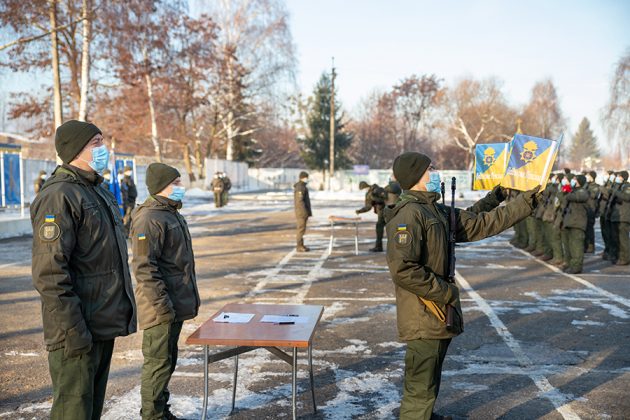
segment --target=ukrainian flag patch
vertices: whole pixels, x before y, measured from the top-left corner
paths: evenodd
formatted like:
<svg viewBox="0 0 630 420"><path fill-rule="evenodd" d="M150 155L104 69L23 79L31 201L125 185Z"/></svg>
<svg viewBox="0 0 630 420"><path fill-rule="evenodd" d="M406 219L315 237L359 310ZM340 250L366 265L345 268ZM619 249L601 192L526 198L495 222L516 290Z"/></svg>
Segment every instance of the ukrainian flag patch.
<svg viewBox="0 0 630 420"><path fill-rule="evenodd" d="M146 240L146 235L143 233L137 235L139 241L140 240Z"/></svg>
<svg viewBox="0 0 630 420"><path fill-rule="evenodd" d="M405 224L398 224L397 226L397 230L399 231L403 231L407 229L407 225Z"/></svg>
<svg viewBox="0 0 630 420"><path fill-rule="evenodd" d="M54 223L55 221L55 215L45 215L45 223Z"/></svg>

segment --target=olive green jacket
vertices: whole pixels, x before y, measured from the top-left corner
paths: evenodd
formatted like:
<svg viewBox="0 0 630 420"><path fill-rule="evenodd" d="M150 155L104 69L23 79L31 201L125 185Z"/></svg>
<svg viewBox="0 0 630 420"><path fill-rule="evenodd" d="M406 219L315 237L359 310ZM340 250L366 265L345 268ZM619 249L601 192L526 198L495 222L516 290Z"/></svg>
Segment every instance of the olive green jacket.
<svg viewBox="0 0 630 420"><path fill-rule="evenodd" d="M560 192L557 184L554 184L551 189L547 198L543 203L544 207L544 210L542 215L542 219L544 222L553 223L556 219L558 213L561 212L560 201L561 192Z"/></svg>
<svg viewBox="0 0 630 420"><path fill-rule="evenodd" d="M630 183L624 181L614 192L614 202L612 205L610 220L613 222L621 222L630 223Z"/></svg>
<svg viewBox="0 0 630 420"><path fill-rule="evenodd" d="M312 216L311 205L309 196L309 192L305 182L299 180L294 186L294 203L296 218L301 219L306 219Z"/></svg>
<svg viewBox="0 0 630 420"><path fill-rule="evenodd" d="M388 194L385 189L381 187L376 184L374 184L369 187L367 193L366 191L364 206L356 211L357 214L364 213L374 209L374 213L380 213L383 209L385 205L386 199Z"/></svg>
<svg viewBox="0 0 630 420"><path fill-rule="evenodd" d="M599 202L598 201L601 195L601 186L595 182L588 182L586 189L589 194L589 198L587 204L587 209L589 213L589 217L594 217L597 215Z"/></svg>
<svg viewBox="0 0 630 420"><path fill-rule="evenodd" d="M563 229L570 228L580 229L585 231L586 229L588 217L588 206L589 194L587 190L583 188L577 188L564 196L565 202L565 207L563 211L562 226Z"/></svg>
<svg viewBox="0 0 630 420"><path fill-rule="evenodd" d="M534 212L534 217L537 219L543 220L544 213L549 206L553 206L552 198L555 194L556 188L552 183L548 183L541 196L541 204L537 206Z"/></svg>
<svg viewBox="0 0 630 420"><path fill-rule="evenodd" d="M136 308L127 260L128 254L123 224L116 201L112 194L99 186L103 179L95 173L90 173L68 165L57 167L31 205L31 218L33 230L32 265L33 284L41 296L44 339L49 351L64 348L66 356L75 356L90 351L93 341L107 340L136 332Z"/></svg>
<svg viewBox="0 0 630 420"><path fill-rule="evenodd" d="M463 332L463 320L457 285L446 282L448 271L448 241L449 207L438 203L441 194L428 192L405 191L396 205L384 210L388 238L387 261L395 288L397 307L397 320L399 337L403 342L420 338L433 339L444 339L453 337ZM457 242L467 242L479 240L499 233L531 214L532 209L531 198L523 193L504 206L497 207L488 212L483 211L500 204L492 193L468 210L456 209L457 228L455 234ZM448 331L445 325L425 307L420 298L435 302L444 312L447 303L455 308L454 328Z"/></svg>
<svg viewBox="0 0 630 420"><path fill-rule="evenodd" d="M184 218L178 211L182 203L158 196L150 196L145 202L136 208L132 214L131 232L133 255L132 266L137 283L136 292L140 329L146 329L162 323L192 319L197 316L200 302L196 281L194 256L191 238L187 224Z"/></svg>

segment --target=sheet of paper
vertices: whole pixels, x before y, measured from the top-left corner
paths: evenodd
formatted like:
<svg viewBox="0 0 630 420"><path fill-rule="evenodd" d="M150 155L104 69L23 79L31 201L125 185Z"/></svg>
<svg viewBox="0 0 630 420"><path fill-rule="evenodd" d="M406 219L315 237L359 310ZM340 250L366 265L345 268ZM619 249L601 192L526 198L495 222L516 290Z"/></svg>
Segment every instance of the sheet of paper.
<svg viewBox="0 0 630 420"><path fill-rule="evenodd" d="M241 313L225 312L221 312L218 316L213 319L214 322L225 323L229 323L244 324L249 322L253 318L255 314Z"/></svg>
<svg viewBox="0 0 630 420"><path fill-rule="evenodd" d="M308 317L295 315L286 314L288 315L264 315L260 322L269 323L287 323L291 322L297 324L302 324L308 322Z"/></svg>

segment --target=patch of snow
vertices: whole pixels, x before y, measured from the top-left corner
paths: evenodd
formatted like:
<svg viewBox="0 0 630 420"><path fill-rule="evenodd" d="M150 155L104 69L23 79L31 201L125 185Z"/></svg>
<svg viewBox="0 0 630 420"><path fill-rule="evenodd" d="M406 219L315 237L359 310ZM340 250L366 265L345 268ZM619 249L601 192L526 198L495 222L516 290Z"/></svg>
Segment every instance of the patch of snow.
<svg viewBox="0 0 630 420"><path fill-rule="evenodd" d="M572 323L572 325L581 326L586 326L584 325L593 326L602 326L606 325L602 322L594 321L587 320L585 321L576 320L573 320Z"/></svg>
<svg viewBox="0 0 630 420"><path fill-rule="evenodd" d="M11 356L28 357L36 357L40 356L40 354L35 352L24 352L10 351L3 353L7 356Z"/></svg>

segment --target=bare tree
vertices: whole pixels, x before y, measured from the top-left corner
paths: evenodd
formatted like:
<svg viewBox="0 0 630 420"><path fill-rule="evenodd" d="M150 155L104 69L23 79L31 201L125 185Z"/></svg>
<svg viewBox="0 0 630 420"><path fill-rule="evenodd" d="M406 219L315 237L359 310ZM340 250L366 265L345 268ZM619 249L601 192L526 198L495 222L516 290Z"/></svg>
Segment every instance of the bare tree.
<svg viewBox="0 0 630 420"><path fill-rule="evenodd" d="M446 103L448 118L447 126L450 137L457 146L466 152L466 166L469 170L472 166L475 144L496 141L505 141L511 139L515 131L516 111L508 105L501 90L501 85L497 79L491 78L485 80L463 79L447 93L448 99Z"/></svg>
<svg viewBox="0 0 630 420"><path fill-rule="evenodd" d="M532 89L529 103L526 106L522 114L522 129L524 133L534 136L551 139L558 137L565 126L565 120L563 116L555 86L551 80L547 79L536 83Z"/></svg>
<svg viewBox="0 0 630 420"><path fill-rule="evenodd" d="M621 165L626 165L630 162L628 152L630 149L630 47L617 63L615 71L610 87L610 99L603 112L603 121L607 128L608 136L614 147L619 153L621 160Z"/></svg>
<svg viewBox="0 0 630 420"><path fill-rule="evenodd" d="M82 35L81 73L81 83L80 98L78 118L79 121L85 121L87 117L87 108L88 104L87 100L88 96L90 65L90 57L91 27L91 12L89 8L90 0L83 0L82 9L82 28L83 26Z"/></svg>

